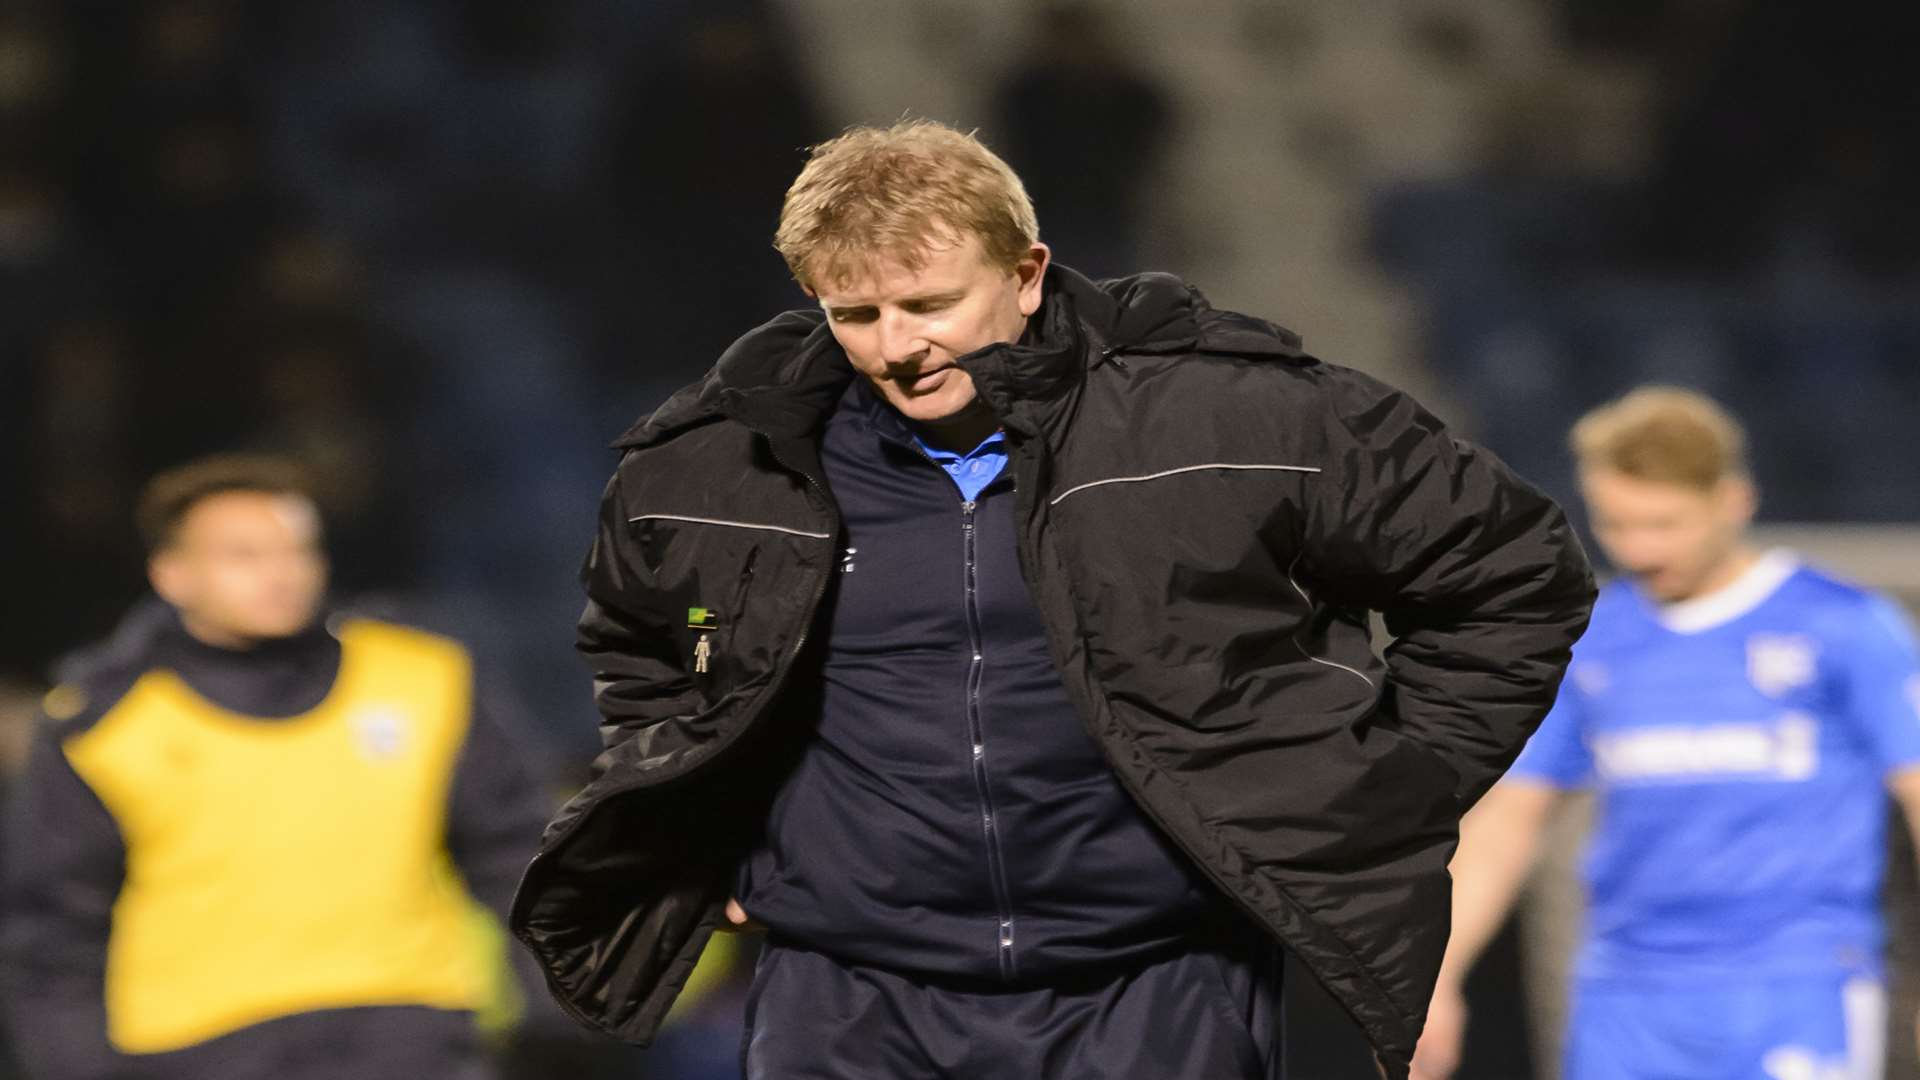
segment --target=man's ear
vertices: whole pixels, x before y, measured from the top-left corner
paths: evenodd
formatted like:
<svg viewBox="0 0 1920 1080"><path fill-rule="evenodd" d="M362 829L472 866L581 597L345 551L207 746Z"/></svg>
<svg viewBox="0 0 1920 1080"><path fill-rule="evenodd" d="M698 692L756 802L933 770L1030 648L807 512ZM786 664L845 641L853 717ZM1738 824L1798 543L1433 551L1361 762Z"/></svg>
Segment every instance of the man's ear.
<svg viewBox="0 0 1920 1080"><path fill-rule="evenodd" d="M185 597L186 587L184 568L176 555L165 548L151 555L147 565L148 579L156 594L172 606L179 607Z"/></svg>
<svg viewBox="0 0 1920 1080"><path fill-rule="evenodd" d="M1039 309L1042 297L1045 272L1050 263L1050 247L1036 241L1027 253L1016 264L1013 270L1018 282L1018 305L1023 316L1031 316Z"/></svg>
<svg viewBox="0 0 1920 1080"><path fill-rule="evenodd" d="M1743 475L1733 475L1721 481L1720 489L1716 494L1724 516L1743 529L1757 514L1759 498L1757 488L1751 480Z"/></svg>

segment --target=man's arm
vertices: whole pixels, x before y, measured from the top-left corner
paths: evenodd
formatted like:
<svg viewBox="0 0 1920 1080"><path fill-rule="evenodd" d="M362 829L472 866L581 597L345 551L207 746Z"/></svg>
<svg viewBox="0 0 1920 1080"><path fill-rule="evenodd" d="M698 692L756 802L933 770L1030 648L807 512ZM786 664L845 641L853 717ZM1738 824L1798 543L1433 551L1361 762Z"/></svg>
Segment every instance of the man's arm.
<svg viewBox="0 0 1920 1080"><path fill-rule="evenodd" d="M1452 931L1424 1032L1414 1059L1415 1076L1428 1080L1445 1080L1458 1066L1467 1017L1463 989L1467 974L1507 918L1535 862L1543 832L1563 800L1563 790L1526 778L1498 782L1462 821L1460 845L1449 867L1454 878Z"/></svg>
<svg viewBox="0 0 1920 1080"><path fill-rule="evenodd" d="M1920 654L1911 625L1898 607L1887 598L1872 595L1851 619L1839 647L1830 651L1839 664L1839 683L1846 714L1869 745L1882 770L1885 785L1899 809L1920 857ZM1920 1043L1920 1022L1915 1023L1915 1039Z"/></svg>
<svg viewBox="0 0 1920 1080"><path fill-rule="evenodd" d="M1381 720L1429 747L1458 773L1456 796L1469 807L1503 774L1552 703L1573 644L1585 629L1595 592L1586 557L1559 507L1486 451L1452 438L1441 423L1405 395L1356 372L1324 365L1326 472L1308 487L1314 498L1304 532L1306 569L1335 602L1381 611L1394 640L1385 653L1389 671Z"/></svg>
<svg viewBox="0 0 1920 1080"><path fill-rule="evenodd" d="M1920 861L1920 764L1894 772L1887 779L1887 786L1899 808L1915 848L1916 859Z"/></svg>
<svg viewBox="0 0 1920 1080"><path fill-rule="evenodd" d="M103 976L113 908L123 880L126 853L115 820L67 761L52 723L43 721L33 740L25 768L5 816L8 833L4 885L0 887L0 972L4 972L6 1016L25 1074L37 1080L108 1080L125 1064L107 1041Z"/></svg>
<svg viewBox="0 0 1920 1080"><path fill-rule="evenodd" d="M1915 848L1916 859L1920 859L1920 766L1912 766L1890 774L1886 781L1890 792L1899 807L1911 841ZM1912 1032L1916 1046L1920 1046L1920 1018L1916 1018Z"/></svg>
<svg viewBox="0 0 1920 1080"><path fill-rule="evenodd" d="M654 725L696 711L700 698L674 646L673 629L643 599L653 579L633 546L620 476L617 471L602 497L597 535L580 576L589 601L579 623L576 646L593 671L595 699L600 713L603 745L609 748Z"/></svg>
<svg viewBox="0 0 1920 1080"><path fill-rule="evenodd" d="M551 809L524 751L477 698L449 794L447 846L471 894L504 921L520 875L535 852Z"/></svg>
<svg viewBox="0 0 1920 1080"><path fill-rule="evenodd" d="M471 895L505 924L517 883L537 848L552 807L522 745L497 720L477 690L469 728L454 774L448 805L447 847ZM516 1018L516 1037L531 1032L548 1036L557 1032L569 1037L578 1031L544 990L545 974L534 955L510 937L506 941L507 957L525 1012Z"/></svg>

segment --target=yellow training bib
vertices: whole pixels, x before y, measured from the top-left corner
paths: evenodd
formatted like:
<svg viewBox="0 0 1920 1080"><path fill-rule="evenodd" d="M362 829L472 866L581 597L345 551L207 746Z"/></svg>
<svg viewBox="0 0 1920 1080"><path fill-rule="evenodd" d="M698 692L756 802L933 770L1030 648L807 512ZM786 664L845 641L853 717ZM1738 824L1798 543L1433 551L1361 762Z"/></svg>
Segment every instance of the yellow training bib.
<svg viewBox="0 0 1920 1080"><path fill-rule="evenodd" d="M233 714L204 699L167 669L150 670L93 726L64 745L71 764L116 820L126 846L126 877L114 908L105 982L109 1037L125 1053L154 1053L187 1047L271 1018L320 1009L389 1004L474 1010L486 999L491 972L467 937L469 902L445 849L446 812L453 772L470 720L472 676L469 658L457 644L420 632L368 620L343 626L341 667L331 694L311 712L288 719L259 719Z"/></svg>

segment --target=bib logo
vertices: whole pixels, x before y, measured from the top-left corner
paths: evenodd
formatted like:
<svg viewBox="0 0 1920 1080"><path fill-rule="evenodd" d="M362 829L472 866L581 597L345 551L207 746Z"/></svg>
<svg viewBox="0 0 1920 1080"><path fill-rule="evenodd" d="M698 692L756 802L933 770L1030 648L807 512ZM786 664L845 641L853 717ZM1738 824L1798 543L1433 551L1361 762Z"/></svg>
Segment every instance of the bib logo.
<svg viewBox="0 0 1920 1080"><path fill-rule="evenodd" d="M1778 698L1790 691L1813 684L1817 673L1817 647L1811 639L1802 635L1776 634L1757 634L1748 639L1748 675L1752 686L1769 697Z"/></svg>
<svg viewBox="0 0 1920 1080"><path fill-rule="evenodd" d="M351 720L362 754L370 760L381 761L396 759L405 752L408 732L406 718L399 710L389 707L373 707L358 712Z"/></svg>

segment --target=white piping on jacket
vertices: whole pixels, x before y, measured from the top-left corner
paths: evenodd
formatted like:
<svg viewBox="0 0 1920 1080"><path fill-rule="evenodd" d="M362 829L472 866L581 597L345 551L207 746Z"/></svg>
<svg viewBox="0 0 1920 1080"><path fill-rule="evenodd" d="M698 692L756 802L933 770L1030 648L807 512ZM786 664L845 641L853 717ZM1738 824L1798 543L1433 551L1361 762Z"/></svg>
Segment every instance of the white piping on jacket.
<svg viewBox="0 0 1920 1080"><path fill-rule="evenodd" d="M1232 470L1277 471L1316 474L1321 472L1321 468L1293 465L1218 463L1206 463L1170 469L1145 475L1114 477L1082 483L1050 499L1049 505L1056 505L1069 496L1087 489L1109 484L1141 482L1189 472L1213 469Z"/></svg>
<svg viewBox="0 0 1920 1080"><path fill-rule="evenodd" d="M1343 664L1313 655L1301 644L1297 634L1291 639L1301 654L1311 661L1345 671L1359 678L1371 688L1376 688L1373 680L1363 673ZM1298 583L1294 575L1294 570L1300 560L1301 555L1297 553L1295 558L1288 568L1287 575L1289 583L1308 605L1310 618L1315 605L1308 594Z"/></svg>
<svg viewBox="0 0 1920 1080"><path fill-rule="evenodd" d="M800 530L777 525L669 514L643 514L628 519L629 524L647 520L666 520L776 532L813 539L832 539L831 534L827 533Z"/></svg>

